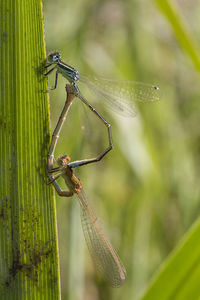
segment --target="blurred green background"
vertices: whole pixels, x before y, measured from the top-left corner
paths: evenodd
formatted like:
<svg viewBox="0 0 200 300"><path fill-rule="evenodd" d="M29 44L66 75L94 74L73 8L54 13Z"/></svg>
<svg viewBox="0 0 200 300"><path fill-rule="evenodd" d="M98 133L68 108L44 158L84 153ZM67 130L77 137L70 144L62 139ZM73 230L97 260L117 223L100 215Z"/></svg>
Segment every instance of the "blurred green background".
<svg viewBox="0 0 200 300"><path fill-rule="evenodd" d="M199 25L200 1L172 1L175 19L166 6L162 7L162 1L132 0L78 0L58 1L49 0L44 3L45 34L47 53L56 50L61 52L63 61L73 66L84 74L96 74L109 78L135 80L158 85L162 92L161 101L153 103L143 103L137 106L138 114L134 119L124 118L106 109L101 101L94 102L92 95L88 99L112 125L114 148L100 163L79 168L76 172L81 179L85 190L98 216L102 221L109 237L127 269L127 280L120 289L113 289L107 286L96 273L87 250L81 229L78 203L72 199L57 198L57 211L61 275L62 299L139 299L157 269L198 216L200 207L200 187L199 183L200 165L200 139L199 120L200 102L199 75L200 65L196 43L200 43ZM56 151L56 157L62 154L69 154L72 160L93 157L107 146L107 133L103 125L76 99L73 104L60 137ZM59 76L58 89L50 93L51 128L54 129L65 100L65 80ZM54 84L54 74L49 77L49 86ZM182 33L179 26L184 30Z"/></svg>

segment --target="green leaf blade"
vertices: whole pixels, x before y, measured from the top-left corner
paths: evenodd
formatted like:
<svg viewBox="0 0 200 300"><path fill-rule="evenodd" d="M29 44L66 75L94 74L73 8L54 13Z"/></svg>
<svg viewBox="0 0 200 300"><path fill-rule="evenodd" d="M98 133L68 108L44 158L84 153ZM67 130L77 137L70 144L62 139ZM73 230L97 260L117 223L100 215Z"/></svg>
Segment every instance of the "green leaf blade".
<svg viewBox="0 0 200 300"><path fill-rule="evenodd" d="M46 83L39 71L42 61L45 57L42 7L40 1L6 1L1 2L0 21L0 91L1 95L0 106L0 224L0 298L6 299L60 299L60 290L57 236L55 205L53 194L53 189L45 184L46 176L46 164L50 138L48 95L42 92L46 87Z"/></svg>
<svg viewBox="0 0 200 300"><path fill-rule="evenodd" d="M143 300L160 299L164 300L175 299L181 299L179 300L188 299L199 299L199 284L200 264L199 260L200 254L200 245L199 241L200 237L200 220L198 220L192 227L180 243L178 247L174 250L170 256L165 262L145 294L141 299Z"/></svg>

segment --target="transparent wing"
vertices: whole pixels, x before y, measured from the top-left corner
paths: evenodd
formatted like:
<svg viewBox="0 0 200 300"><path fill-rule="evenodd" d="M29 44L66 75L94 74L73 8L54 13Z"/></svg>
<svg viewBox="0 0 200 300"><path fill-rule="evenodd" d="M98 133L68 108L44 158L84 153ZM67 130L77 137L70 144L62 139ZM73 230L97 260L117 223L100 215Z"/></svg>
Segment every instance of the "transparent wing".
<svg viewBox="0 0 200 300"><path fill-rule="evenodd" d="M124 267L119 258L105 234L92 208L91 207L83 190L77 194L79 201L81 209L81 218L82 226L86 242L90 253L96 267L99 272L110 285L114 287L119 287L124 281L126 272Z"/></svg>
<svg viewBox="0 0 200 300"><path fill-rule="evenodd" d="M152 85L139 82L121 80L117 80L107 79L99 77L89 77L80 75L80 81L84 83L92 90L96 93L101 96L102 100L112 109L125 116L132 117L136 116L136 110L135 106L133 102L151 102L160 100L160 89L157 87Z"/></svg>

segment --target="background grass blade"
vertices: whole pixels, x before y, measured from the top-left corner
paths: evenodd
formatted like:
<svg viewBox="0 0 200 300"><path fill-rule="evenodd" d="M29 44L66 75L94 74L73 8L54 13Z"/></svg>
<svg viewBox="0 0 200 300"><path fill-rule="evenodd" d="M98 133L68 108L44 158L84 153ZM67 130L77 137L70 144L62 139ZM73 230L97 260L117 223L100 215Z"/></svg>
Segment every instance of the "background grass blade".
<svg viewBox="0 0 200 300"><path fill-rule="evenodd" d="M183 50L185 50L188 55L192 61L196 69L200 72L200 50L195 41L190 31L185 22L174 1L173 2L169 0L165 1L159 0L154 0L158 6L164 16L167 18L171 25L174 32L176 38L180 45Z"/></svg>
<svg viewBox="0 0 200 300"><path fill-rule="evenodd" d="M45 185L46 171L46 160L50 139L48 104L48 96L40 91L47 88L46 83L38 70L45 56L42 9L41 0L19 1L12 1L2 0L0 14L0 91L1 95L0 104L0 299L49 299L60 299L57 239L55 216L55 206L52 188Z"/></svg>
<svg viewBox="0 0 200 300"><path fill-rule="evenodd" d="M200 237L200 219L199 219L192 227L188 232L183 239L162 266L160 271L155 278L149 288L145 294L141 299L144 300L155 300L159 299L166 300L170 299L179 300L183 300L190 299L194 300L199 299L199 288L200 266L200 245L199 241Z"/></svg>

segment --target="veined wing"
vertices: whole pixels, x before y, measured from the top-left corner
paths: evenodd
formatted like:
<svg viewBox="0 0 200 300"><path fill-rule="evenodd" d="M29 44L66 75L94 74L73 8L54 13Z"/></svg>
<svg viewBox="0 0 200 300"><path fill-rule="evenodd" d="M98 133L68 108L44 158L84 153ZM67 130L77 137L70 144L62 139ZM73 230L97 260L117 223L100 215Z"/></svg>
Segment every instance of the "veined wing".
<svg viewBox="0 0 200 300"><path fill-rule="evenodd" d="M82 189L77 195L80 203L81 211L81 218L82 226L86 242L90 253L96 267L99 272L110 285L114 287L118 287L124 283L126 271L118 256L112 246L105 234L92 208L89 203L85 194Z"/></svg>
<svg viewBox="0 0 200 300"><path fill-rule="evenodd" d="M92 90L99 95L106 104L110 106L110 108L125 116L132 117L136 116L136 110L134 102L151 102L160 100L160 89L156 86L139 82L120 80L107 79L99 77L89 77L80 75L80 81L84 83Z"/></svg>

